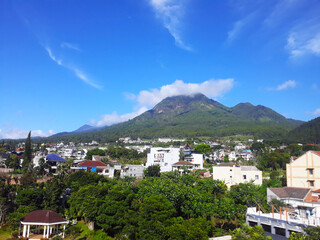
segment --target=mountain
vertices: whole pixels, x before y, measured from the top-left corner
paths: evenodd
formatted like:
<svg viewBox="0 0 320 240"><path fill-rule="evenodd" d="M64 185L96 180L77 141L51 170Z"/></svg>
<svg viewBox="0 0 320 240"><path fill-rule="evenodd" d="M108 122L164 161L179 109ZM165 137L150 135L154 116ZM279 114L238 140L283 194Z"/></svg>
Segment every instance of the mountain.
<svg viewBox="0 0 320 240"><path fill-rule="evenodd" d="M296 128L289 132L287 138L292 141L294 142L309 143L315 143L320 144L320 117L319 117L302 124Z"/></svg>
<svg viewBox="0 0 320 240"><path fill-rule="evenodd" d="M87 124L84 125L72 132L74 133L78 133L90 131L96 130L99 128L92 126L91 126Z"/></svg>
<svg viewBox="0 0 320 240"><path fill-rule="evenodd" d="M256 106L249 103L242 103L230 108L201 94L196 94L192 96L181 96L169 97L163 100L152 109L126 122L88 132L69 135L68 139L87 141L93 140L104 141L111 141L126 136L147 138L168 137L185 137L208 136L225 136L238 134L253 135L260 138L275 138L284 136L295 127L301 124L301 121L287 119L283 116L269 108L260 105Z"/></svg>
<svg viewBox="0 0 320 240"><path fill-rule="evenodd" d="M58 137L62 136L69 135L77 133L81 133L97 130L100 128L96 127L85 124L86 125L84 125L77 129L71 132L62 132L55 134L49 137Z"/></svg>

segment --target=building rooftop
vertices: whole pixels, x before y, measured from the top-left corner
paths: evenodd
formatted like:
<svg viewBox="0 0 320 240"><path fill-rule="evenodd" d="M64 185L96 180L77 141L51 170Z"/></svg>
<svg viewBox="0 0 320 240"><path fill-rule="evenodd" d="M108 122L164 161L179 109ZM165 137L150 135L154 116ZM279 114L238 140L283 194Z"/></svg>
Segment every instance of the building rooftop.
<svg viewBox="0 0 320 240"><path fill-rule="evenodd" d="M37 210L32 212L31 212L24 217L22 221L22 222L26 222L43 223L48 223L63 222L67 221L67 220L63 218L57 213L53 211L49 210Z"/></svg>
<svg viewBox="0 0 320 240"><path fill-rule="evenodd" d="M47 154L46 159L48 161L67 161L65 159L56 154L52 153L48 155Z"/></svg>
<svg viewBox="0 0 320 240"><path fill-rule="evenodd" d="M303 188L287 187L284 187L280 188L269 188L270 192L271 191L280 198L282 199L287 198L299 199L304 200L305 198L311 190L310 188Z"/></svg>
<svg viewBox="0 0 320 240"><path fill-rule="evenodd" d="M76 166L81 167L97 167L101 166L105 167L108 166L108 165L100 161L84 160L86 161L83 161L77 164L79 165Z"/></svg>

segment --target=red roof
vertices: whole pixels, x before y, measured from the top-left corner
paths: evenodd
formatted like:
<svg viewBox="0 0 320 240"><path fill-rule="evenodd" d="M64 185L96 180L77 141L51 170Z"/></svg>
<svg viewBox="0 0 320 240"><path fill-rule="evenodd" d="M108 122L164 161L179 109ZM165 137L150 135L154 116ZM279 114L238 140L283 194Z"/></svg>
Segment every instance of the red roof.
<svg viewBox="0 0 320 240"><path fill-rule="evenodd" d="M312 151L313 153L319 156L320 156L320 151Z"/></svg>
<svg viewBox="0 0 320 240"><path fill-rule="evenodd" d="M86 160L81 162L76 166L81 167L93 167L104 166L108 166L108 165L100 161L99 161Z"/></svg>
<svg viewBox="0 0 320 240"><path fill-rule="evenodd" d="M22 221L25 222L44 223L50 223L63 222L67 221L67 220L63 218L57 213L53 211L49 210L38 210L31 212L24 217Z"/></svg>
<svg viewBox="0 0 320 240"><path fill-rule="evenodd" d="M320 189L318 189L311 192L317 193L320 193Z"/></svg>

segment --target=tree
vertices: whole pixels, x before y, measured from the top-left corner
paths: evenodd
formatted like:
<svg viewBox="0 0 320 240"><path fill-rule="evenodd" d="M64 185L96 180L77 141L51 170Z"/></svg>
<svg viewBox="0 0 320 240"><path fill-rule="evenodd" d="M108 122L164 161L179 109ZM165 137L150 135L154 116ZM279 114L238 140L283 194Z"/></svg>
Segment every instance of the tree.
<svg viewBox="0 0 320 240"><path fill-rule="evenodd" d="M31 131L29 131L29 133L25 143L24 155L23 160L22 166L24 170L27 170L28 169L30 164L32 160L32 154L31 137Z"/></svg>
<svg viewBox="0 0 320 240"><path fill-rule="evenodd" d="M240 227L242 228L238 228L233 231L232 232L232 239L239 240L272 240L272 238L264 235L264 231L262 227L257 225L255 227L251 227L244 224Z"/></svg>
<svg viewBox="0 0 320 240"><path fill-rule="evenodd" d="M195 146L195 151L203 153L205 155L209 154L211 152L211 148L210 145L206 144L200 144Z"/></svg>
<svg viewBox="0 0 320 240"><path fill-rule="evenodd" d="M152 165L148 167L147 168L144 172L146 177L159 177L160 175L160 165Z"/></svg>
<svg viewBox="0 0 320 240"><path fill-rule="evenodd" d="M85 159L92 160L92 155L105 156L105 151L101 149L98 148L94 148L96 149L89 150L86 155Z"/></svg>
<svg viewBox="0 0 320 240"><path fill-rule="evenodd" d="M13 154L12 154L6 159L5 164L8 168L19 169L20 169L20 160L17 155Z"/></svg>

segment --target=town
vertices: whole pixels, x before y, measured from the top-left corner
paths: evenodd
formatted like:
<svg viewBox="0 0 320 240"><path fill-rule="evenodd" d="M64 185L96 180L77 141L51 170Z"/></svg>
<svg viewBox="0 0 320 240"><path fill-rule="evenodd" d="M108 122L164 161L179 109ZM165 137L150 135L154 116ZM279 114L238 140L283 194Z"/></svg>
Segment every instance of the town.
<svg viewBox="0 0 320 240"><path fill-rule="evenodd" d="M34 185L51 183L59 179L76 174L89 173L114 181L127 181L135 183L144 179L165 176L169 177L173 173L178 178L189 176L201 180L210 179L211 184L221 184L226 194L241 194L240 199L234 198L237 203L247 206L243 211L243 219L249 227L261 226L265 233L288 238L293 236L306 234L306 229L320 226L320 180L316 177L320 172L318 164L320 160L320 146L311 144L291 144L287 145L262 139L254 139L235 136L231 138L222 138L213 140L160 138L153 140L130 139L130 137L120 138L115 143L104 144L94 141L87 143L60 142L54 143L32 143L31 139L13 144L3 142L1 149L0 168L1 177L4 181L5 186L2 191L11 186L22 186L27 189ZM0 219L2 223L10 222L14 226L18 226L17 237L29 239L43 239L58 236L64 238L66 233L72 235L68 229L82 219L81 215L68 215L68 219L62 218L56 211L49 214L57 214L57 222L47 225L43 223L33 223L38 216L40 210L28 213L28 208L22 210L20 205L16 210L14 206L7 206L9 200L13 197L9 195L2 197L1 212ZM74 188L72 184L58 190L60 194L58 201L65 208L71 208ZM90 230L94 231L98 224L82 215ZM212 233L205 236L222 236L226 234L225 239L232 236L223 231L218 234ZM16 217L12 217L15 211L19 212L18 216L24 217L21 221ZM26 165L27 157L30 156L30 163ZM27 194L24 201L31 197Z"/></svg>

